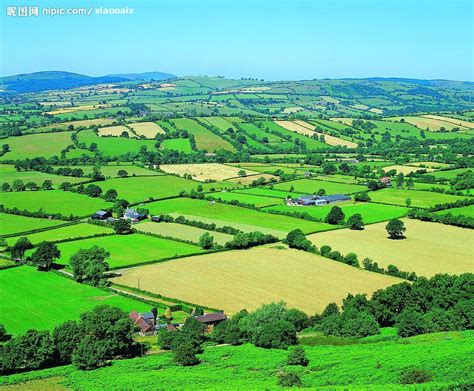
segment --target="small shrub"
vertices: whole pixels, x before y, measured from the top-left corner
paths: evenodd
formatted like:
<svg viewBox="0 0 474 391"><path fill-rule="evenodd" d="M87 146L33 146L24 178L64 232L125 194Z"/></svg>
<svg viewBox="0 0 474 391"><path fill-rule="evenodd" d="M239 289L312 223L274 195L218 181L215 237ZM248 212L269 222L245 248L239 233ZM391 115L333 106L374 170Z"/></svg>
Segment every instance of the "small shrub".
<svg viewBox="0 0 474 391"><path fill-rule="evenodd" d="M400 383L403 384L418 384L425 383L431 381L432 377L429 371L416 369L412 368L405 371L400 377Z"/></svg>
<svg viewBox="0 0 474 391"><path fill-rule="evenodd" d="M309 362L304 349L302 346L297 346L291 350L290 351L288 355L287 361L287 365L296 365L307 366Z"/></svg>
<svg viewBox="0 0 474 391"><path fill-rule="evenodd" d="M302 382L300 377L297 373L293 372L280 372L278 375L278 385L282 387L302 387Z"/></svg>

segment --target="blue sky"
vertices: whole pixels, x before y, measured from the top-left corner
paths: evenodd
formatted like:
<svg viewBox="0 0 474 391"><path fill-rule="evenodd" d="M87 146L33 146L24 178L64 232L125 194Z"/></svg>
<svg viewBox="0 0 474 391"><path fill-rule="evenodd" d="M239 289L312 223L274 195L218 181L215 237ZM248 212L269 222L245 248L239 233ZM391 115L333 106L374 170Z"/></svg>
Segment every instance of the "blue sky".
<svg viewBox="0 0 474 391"><path fill-rule="evenodd" d="M109 0L97 1L57 0L43 1L2 0L0 28L0 74L7 75L44 70L63 70L93 75L134 72L161 71L182 75L222 75L230 77L257 77L269 80L381 76L385 77L440 78L473 81L474 63L473 2L469 0L250 0ZM50 16L29 17L7 16L7 6L30 5L45 7L127 7L135 9L133 15Z"/></svg>

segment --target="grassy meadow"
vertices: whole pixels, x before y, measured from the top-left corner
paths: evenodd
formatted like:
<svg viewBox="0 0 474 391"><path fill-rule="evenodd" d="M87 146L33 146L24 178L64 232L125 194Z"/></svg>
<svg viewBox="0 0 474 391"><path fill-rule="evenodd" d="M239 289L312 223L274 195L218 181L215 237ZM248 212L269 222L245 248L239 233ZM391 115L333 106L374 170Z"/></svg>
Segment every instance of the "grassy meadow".
<svg viewBox="0 0 474 391"><path fill-rule="evenodd" d="M195 367L180 367L172 363L172 353L156 354L134 359L114 361L110 366L94 371L79 371L70 366L66 366L4 377L0 382L11 384L27 381L31 382L6 387L6 391L18 390L22 387L31 389L40 387L58 390L69 387L92 390L132 389L137 387L146 388L152 384L159 384L171 389L182 389L184 384L190 389L210 388L219 390L224 383L227 389L279 389L276 375L280 369L299 372L305 389L381 390L461 389L472 383L471 364L467 358L473 354L474 336L472 331L461 332L439 333L400 339L334 346L328 345L304 346L309 360L308 367L291 367L284 365L288 354L286 350L257 348L250 344L239 346L225 346L205 349L199 356L203 364ZM431 382L421 385L402 385L399 380L402 373L410 368L426 369L433 377Z"/></svg>
<svg viewBox="0 0 474 391"><path fill-rule="evenodd" d="M20 233L33 230L47 228L52 228L59 225L65 224L65 221L56 220L52 220L22 216L4 213L0 213L0 226L1 228L0 235L7 235L16 233Z"/></svg>
<svg viewBox="0 0 474 391"><path fill-rule="evenodd" d="M298 179L298 180L275 184L272 188L279 190L290 191L291 188L293 188L295 192L307 194L312 194L317 192L321 189L325 190L327 194L351 194L367 190L367 186L351 184L331 182L314 179Z"/></svg>
<svg viewBox="0 0 474 391"><path fill-rule="evenodd" d="M411 200L411 206L416 207L425 208L432 207L438 204L448 203L463 199L464 197L447 194L433 192L413 190L387 188L370 193L370 197L373 202L377 202L405 206L408 198Z"/></svg>
<svg viewBox="0 0 474 391"><path fill-rule="evenodd" d="M57 263L64 265L69 265L70 257L80 249L89 248L95 245L106 249L110 254L108 261L111 268L118 268L175 257L200 253L204 251L200 247L176 241L149 236L141 234L132 234L130 235L114 235L102 237L79 240L62 243L57 245L61 252L61 256Z"/></svg>
<svg viewBox="0 0 474 391"><path fill-rule="evenodd" d="M29 182L34 182L37 186L41 187L42 183L46 180L50 180L52 182L53 186L57 188L60 184L64 182L77 183L86 180L85 178L80 178L68 176L64 176L45 173L40 172L36 171L17 171L14 167L14 165L6 164L4 165L0 165L0 183L9 183L11 186L14 180L22 180L25 184Z"/></svg>
<svg viewBox="0 0 474 391"><path fill-rule="evenodd" d="M345 215L345 220L357 213L361 215L365 224L369 224L401 217L405 216L408 210L407 208L398 206L367 203L344 203L346 202L323 206L309 206L307 207L289 206L285 204L265 208L264 210L270 210L282 212L299 213L306 213L311 216L323 220L327 216L332 207L336 205L340 207Z"/></svg>
<svg viewBox="0 0 474 391"><path fill-rule="evenodd" d="M282 237L288 232L294 229L299 228L307 233L330 229L334 228L326 224L299 219L291 217L275 215L254 210L220 203L213 204L209 201L184 198L178 198L167 200L159 201L147 204L151 214L171 214L176 216L183 215L189 219L210 223L214 222L216 225L221 226L227 225L245 231L260 231Z"/></svg>
<svg viewBox="0 0 474 391"><path fill-rule="evenodd" d="M58 132L56 133L34 134L7 138L2 140L2 144L8 144L10 149L0 160L12 160L29 158L40 157L49 158L53 156L60 156L60 152L69 145L73 144L71 138L71 132Z"/></svg>
<svg viewBox="0 0 474 391"><path fill-rule="evenodd" d="M89 215L99 210L113 205L100 198L92 198L81 194L57 190L50 190L48 191L34 191L12 192L0 192L0 205L4 205L7 209L16 207L21 210L26 210L30 212L35 212L41 210L47 213L59 213L65 216L71 215L80 217Z"/></svg>
<svg viewBox="0 0 474 391"><path fill-rule="evenodd" d="M5 325L7 332L14 334L23 333L30 329L51 330L57 325L67 320L78 319L80 314L99 305L105 304L118 307L126 311L137 310L149 310L148 305L125 297L84 284L80 284L69 278L59 275L54 272L39 272L34 267L22 266L3 270L0 274L0 323Z"/></svg>
<svg viewBox="0 0 474 391"><path fill-rule="evenodd" d="M234 152L235 148L230 143L216 135L195 121L191 119L185 118L179 118L177 119L173 119L172 122L177 128L181 130L185 130L190 133L194 135L198 149L206 150L210 152L213 152L217 150L222 149Z"/></svg>
<svg viewBox="0 0 474 391"><path fill-rule="evenodd" d="M163 175L144 177L115 178L95 183L105 192L110 189L115 189L118 193L118 198L126 199L129 202L134 203L144 201L151 199L159 199L169 197L178 196L181 191L187 191L196 190L200 183L194 181L174 176ZM210 187L207 183L205 187Z"/></svg>
<svg viewBox="0 0 474 391"><path fill-rule="evenodd" d="M77 238L99 234L113 233L113 229L92 224L83 223L79 223L56 228L32 234L25 235L30 241L34 245L44 241L54 241ZM9 238L8 237L7 242L9 246L14 245L21 235L13 237Z"/></svg>

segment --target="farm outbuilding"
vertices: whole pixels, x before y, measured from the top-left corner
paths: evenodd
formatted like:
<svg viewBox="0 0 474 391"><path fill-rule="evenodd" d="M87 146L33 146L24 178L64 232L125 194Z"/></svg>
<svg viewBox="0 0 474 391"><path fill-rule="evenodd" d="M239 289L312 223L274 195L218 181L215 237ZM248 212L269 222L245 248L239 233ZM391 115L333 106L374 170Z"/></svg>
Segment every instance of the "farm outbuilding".
<svg viewBox="0 0 474 391"><path fill-rule="evenodd" d="M298 197L295 201L297 204L305 206L319 206L337 202L347 201L351 199L350 197L342 194L337 194L333 195L321 196L310 195L306 195Z"/></svg>

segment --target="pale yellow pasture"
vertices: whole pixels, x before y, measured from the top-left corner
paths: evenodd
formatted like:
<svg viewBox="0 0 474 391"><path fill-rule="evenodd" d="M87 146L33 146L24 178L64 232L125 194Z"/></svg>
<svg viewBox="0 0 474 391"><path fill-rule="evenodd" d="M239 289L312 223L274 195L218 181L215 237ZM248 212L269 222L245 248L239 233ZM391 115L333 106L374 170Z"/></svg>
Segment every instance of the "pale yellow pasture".
<svg viewBox="0 0 474 391"><path fill-rule="evenodd" d="M86 111L98 109L111 107L111 104L103 104L99 105L89 105L75 106L60 108L47 112L47 114L55 115L60 114L70 113L80 111Z"/></svg>
<svg viewBox="0 0 474 391"><path fill-rule="evenodd" d="M369 106L362 104L357 104L349 106L351 107L358 110L364 110L364 111L368 109L369 107Z"/></svg>
<svg viewBox="0 0 474 391"><path fill-rule="evenodd" d="M217 163L201 163L199 164L186 164L164 165L160 165L160 169L168 173L183 176L186 174L191 175L192 179L199 181L213 180L218 181L225 180L229 178L245 179L245 177L241 178L239 176L239 172L242 168L235 167ZM245 171L247 175L254 175L259 173L247 169L243 169Z"/></svg>
<svg viewBox="0 0 474 391"><path fill-rule="evenodd" d="M338 122L348 126L352 126L352 124L353 118L347 118L337 117L335 118L331 118L332 121Z"/></svg>
<svg viewBox="0 0 474 391"><path fill-rule="evenodd" d="M311 130L295 122L283 120L275 120L274 122L278 125L290 131L304 135L310 137L314 135L314 131Z"/></svg>
<svg viewBox="0 0 474 391"><path fill-rule="evenodd" d="M445 122L447 122L459 127L464 127L472 129L474 129L474 123L472 122L467 121L459 119L444 116L430 115L423 115L423 117L438 120Z"/></svg>
<svg viewBox="0 0 474 391"><path fill-rule="evenodd" d="M324 137L324 142L329 145L334 146L346 146L349 148L356 148L357 144L353 142L339 138L334 136L319 132L315 131L315 126L304 121L300 120L295 120L294 122L299 125L313 131L313 135L315 133L319 136L323 135Z"/></svg>
<svg viewBox="0 0 474 391"><path fill-rule="evenodd" d="M237 177L229 179L227 180L231 182L245 185L250 184L254 181L259 179L262 177L267 181L273 178L278 179L275 175L267 174L255 173L255 175L249 175L245 177ZM244 170L247 171L249 170Z"/></svg>
<svg viewBox="0 0 474 391"><path fill-rule="evenodd" d="M374 291L402 281L395 278L362 270L309 253L273 245L246 250L230 251L184 258L145 266L122 270L120 277L114 278L114 282L136 288L139 278L141 289L166 296L215 308L222 309L231 314L243 309L253 310L265 303L285 301L289 307L298 308L310 314L321 312L329 302L341 303L348 293L366 293L370 296Z"/></svg>
<svg viewBox="0 0 474 391"><path fill-rule="evenodd" d="M159 133L164 134L165 132L163 128L157 124L153 122L142 122L138 123L132 123L127 125L139 136L144 136L151 139L155 137L157 133Z"/></svg>
<svg viewBox="0 0 474 391"><path fill-rule="evenodd" d="M125 132L130 136L128 137L135 137L135 136L127 127L122 125L120 125L116 126L102 127L98 129L98 132L100 136L115 136L119 137L120 136Z"/></svg>
<svg viewBox="0 0 474 391"><path fill-rule="evenodd" d="M398 174L399 173L403 173L405 175L410 174L408 173L419 171L417 170L423 169L429 172L434 171L434 169L432 168L422 168L417 166L401 165L390 165L392 166L383 167L383 171L387 172L391 170L396 170Z"/></svg>
<svg viewBox="0 0 474 391"><path fill-rule="evenodd" d="M468 272L474 272L474 230L429 222L423 222L418 220L402 219L406 227L406 239L398 240L389 240L385 227L387 222L368 225L361 231L343 229L313 234L308 237L316 246L329 245L334 250L340 251L344 255L350 252L356 253L361 261L367 257L377 262L381 266L386 268L389 264L394 264L402 271L415 272L419 275L430 277L438 273L458 274Z"/></svg>
<svg viewBox="0 0 474 391"><path fill-rule="evenodd" d="M399 121L403 118L406 122L418 127L419 128L424 130L435 131L439 131L442 127L449 131L458 126L461 129L465 129L465 128L455 124L437 119L429 118L422 116L418 117L412 116L408 116L406 117L393 117L389 119Z"/></svg>
<svg viewBox="0 0 474 391"><path fill-rule="evenodd" d="M378 108L372 108L367 111L377 114L381 114L379 115L383 114L383 110Z"/></svg>
<svg viewBox="0 0 474 391"><path fill-rule="evenodd" d="M288 114L296 113L305 109L301 108L302 107L288 107L283 109L283 113Z"/></svg>

